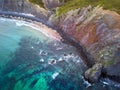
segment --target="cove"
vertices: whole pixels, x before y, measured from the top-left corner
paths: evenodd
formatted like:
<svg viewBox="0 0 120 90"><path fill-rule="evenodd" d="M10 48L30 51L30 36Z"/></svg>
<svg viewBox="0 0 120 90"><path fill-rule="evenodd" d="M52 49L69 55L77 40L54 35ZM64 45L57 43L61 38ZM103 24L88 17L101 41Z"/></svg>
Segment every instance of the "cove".
<svg viewBox="0 0 120 90"><path fill-rule="evenodd" d="M61 83L62 81L61 75L62 76L67 75L66 73L71 73L72 76L72 67L79 70L78 68L85 68L85 66L77 53L75 48L69 45L63 43L55 39L40 32L41 27L38 30L38 27L32 26L34 24L24 21L4 18L0 18L0 42L1 40L0 47L0 74L0 88L3 90L38 90L38 89L42 90L46 90L49 88L59 88L58 86L54 87L52 84L56 83L54 82L59 82L59 80L56 80L59 75L60 77L57 79L61 78ZM82 70L79 72L78 73L82 74ZM72 83L71 85L66 87L72 87ZM55 61L52 63L50 62ZM73 65L76 64L75 66ZM68 78L67 76L66 79Z"/></svg>
<svg viewBox="0 0 120 90"><path fill-rule="evenodd" d="M95 89L101 90L112 89L116 90L119 89L115 86L118 84L113 84L112 87L108 85L110 84L108 83L113 83L107 79L104 80L92 85L84 80L83 75L84 70L87 68L82 61L76 49L72 46L68 44L62 43L60 40L50 36L51 33L49 31L49 35L44 33L47 33L45 32L43 33L44 30L42 30L41 26L38 27L31 22L27 22L25 21L12 19L4 18L0 18L0 89L3 90L85 90L83 89L97 90ZM102 82L105 81L107 82Z"/></svg>

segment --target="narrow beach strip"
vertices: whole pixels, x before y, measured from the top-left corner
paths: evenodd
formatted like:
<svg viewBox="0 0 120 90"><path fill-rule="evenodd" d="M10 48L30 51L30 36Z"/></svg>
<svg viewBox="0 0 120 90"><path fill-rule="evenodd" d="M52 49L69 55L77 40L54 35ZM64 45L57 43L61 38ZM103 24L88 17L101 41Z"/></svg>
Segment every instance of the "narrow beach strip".
<svg viewBox="0 0 120 90"><path fill-rule="evenodd" d="M50 25L48 25L41 19L34 16L35 15L27 14L23 13L11 12L0 11L0 17L13 19L20 20L28 22L30 22L32 26L33 26L37 29L35 30L38 30L44 34L48 37L52 38L56 40L60 41L62 38L56 30L51 27L48 26Z"/></svg>

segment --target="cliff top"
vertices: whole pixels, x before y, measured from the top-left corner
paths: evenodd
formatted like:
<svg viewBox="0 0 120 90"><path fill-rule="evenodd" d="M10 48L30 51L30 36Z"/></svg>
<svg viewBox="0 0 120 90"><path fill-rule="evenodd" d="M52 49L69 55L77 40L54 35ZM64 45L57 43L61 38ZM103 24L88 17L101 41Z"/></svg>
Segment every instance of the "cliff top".
<svg viewBox="0 0 120 90"><path fill-rule="evenodd" d="M62 3L64 3L64 5L63 5L58 8L57 9L56 15L59 16L69 11L70 10L72 10L83 7L90 5L94 6L92 7L99 5L103 7L105 9L115 11L120 14L120 5L119 7L120 3L120 0L54 0L59 2ZM45 6L43 1L46 1L44 0L28 0L31 2L35 4L37 4L41 7L45 8ZM52 0L53 3L55 1L53 0Z"/></svg>
<svg viewBox="0 0 120 90"><path fill-rule="evenodd" d="M56 13L57 15L58 16L59 16L69 11L70 10L72 10L83 7L90 5L94 6L92 7L99 5L103 7L104 9L111 10L115 11L120 14L120 5L119 7L120 3L120 0L70 0L72 1L66 0L70 2L64 3L66 4L58 8Z"/></svg>

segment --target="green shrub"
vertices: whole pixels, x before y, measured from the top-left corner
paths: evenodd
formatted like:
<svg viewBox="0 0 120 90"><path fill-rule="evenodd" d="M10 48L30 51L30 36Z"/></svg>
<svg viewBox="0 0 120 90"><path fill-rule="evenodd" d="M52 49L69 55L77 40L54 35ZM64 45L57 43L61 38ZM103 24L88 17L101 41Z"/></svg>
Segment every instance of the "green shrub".
<svg viewBox="0 0 120 90"><path fill-rule="evenodd" d="M31 2L40 6L41 7L45 8L44 4L42 0L28 0Z"/></svg>
<svg viewBox="0 0 120 90"><path fill-rule="evenodd" d="M58 16L59 16L69 11L70 10L72 10L83 7L90 5L95 6L99 5L103 7L105 9L107 9L115 11L119 13L120 13L120 0L72 0L68 2L65 4L65 5L58 8L56 13L57 15Z"/></svg>

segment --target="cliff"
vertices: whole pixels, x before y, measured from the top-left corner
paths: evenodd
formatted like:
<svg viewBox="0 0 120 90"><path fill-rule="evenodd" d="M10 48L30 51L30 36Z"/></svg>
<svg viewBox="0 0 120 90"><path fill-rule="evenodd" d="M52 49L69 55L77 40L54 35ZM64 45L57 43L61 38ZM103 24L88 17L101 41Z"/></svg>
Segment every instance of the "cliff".
<svg viewBox="0 0 120 90"><path fill-rule="evenodd" d="M75 1L71 1L60 7L56 9L56 13L50 16L48 23L51 23L60 30L61 30L61 33L64 33L65 37L66 35L68 39L68 42L70 38L73 42L71 43L76 43L77 41L79 51L81 51L81 57L87 57L82 59L87 63L87 65L91 67L91 68L86 71L85 74L85 78L91 82L95 82L98 81L99 77L104 74L105 76L112 77L116 77L117 81L119 81L120 73L119 68L120 70L120 58L119 60L120 54L120 16L118 13L120 12L118 8L119 8L120 1L116 0L113 2L107 2L103 0L101 0L101 2L97 1L99 2L94 1L94 4L92 1L86 0L82 2L81 1L83 0L73 0ZM98 3L102 4L102 6L98 4ZM83 49L82 51L79 49Z"/></svg>
<svg viewBox="0 0 120 90"><path fill-rule="evenodd" d="M88 65L93 66L92 68L85 72L85 79L86 77L89 81L94 82L98 80L98 76L99 77L103 74L109 77L113 76L116 77L120 77L120 70L119 72L120 66L120 58L119 60L120 54L120 15L113 11L105 10L100 7L99 6L95 7L88 6L88 7L81 8L69 11L66 13L58 17L52 16L49 21L50 22L60 29L66 35L71 39L72 39L76 42L82 47L84 48L84 51L81 53L85 53L86 57L92 56L89 58L87 58L87 61Z"/></svg>
<svg viewBox="0 0 120 90"><path fill-rule="evenodd" d="M50 14L50 12L42 7L41 7L38 5L32 3L27 0L0 0L0 11L6 11L15 12L22 13L31 14L35 16L44 20L45 21L47 21Z"/></svg>

